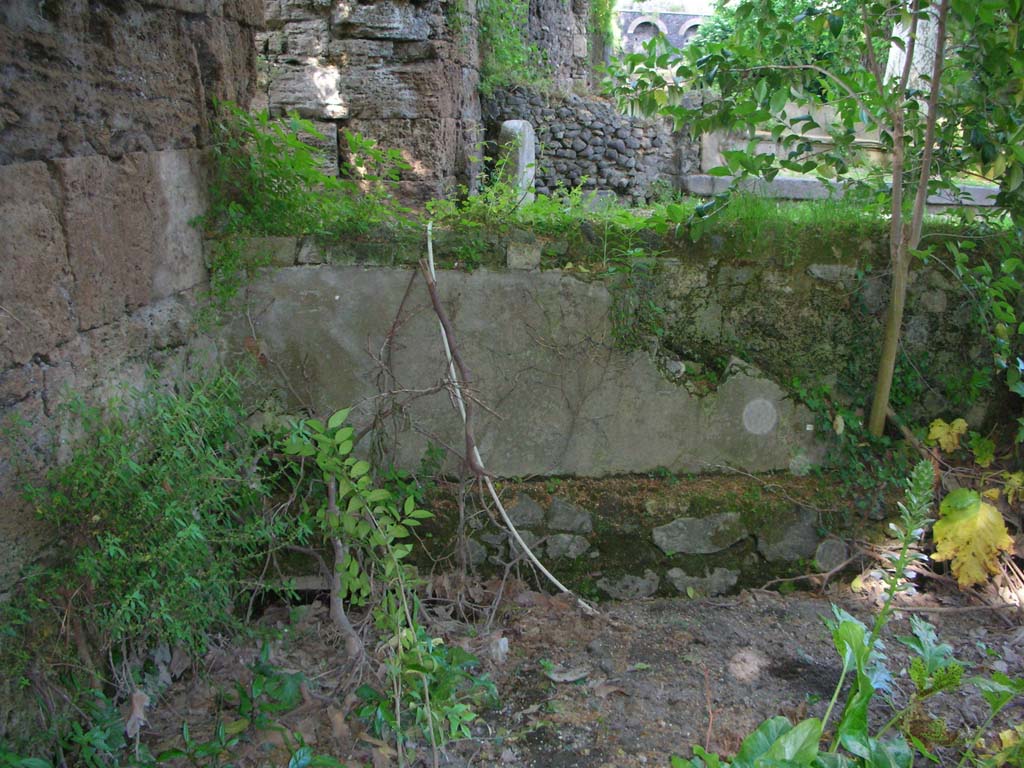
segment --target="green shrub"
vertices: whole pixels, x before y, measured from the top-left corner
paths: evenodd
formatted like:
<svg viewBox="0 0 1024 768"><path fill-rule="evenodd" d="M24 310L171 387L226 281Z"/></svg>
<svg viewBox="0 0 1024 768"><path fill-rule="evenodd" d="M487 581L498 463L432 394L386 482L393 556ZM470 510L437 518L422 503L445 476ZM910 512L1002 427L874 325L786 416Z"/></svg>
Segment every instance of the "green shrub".
<svg viewBox="0 0 1024 768"><path fill-rule="evenodd" d="M481 64L480 92L487 97L497 88L516 86L546 87L549 74L545 53L528 39L529 0L482 0L478 4L479 37Z"/></svg>
<svg viewBox="0 0 1024 768"><path fill-rule="evenodd" d="M49 471L43 482L25 488L25 494L41 518L55 525L59 538L56 564L25 576L12 601L2 607L4 632L0 636L0 659L18 674L64 653L64 646L74 647L87 678L95 679L110 662L121 672L159 643L201 652L210 632L232 624L238 596L254 585L250 579L275 547L305 537L300 521L271 513L266 504L274 479L261 462L261 441L245 424L246 415L237 378L225 373L174 393L158 389L155 384L130 392L101 409L75 400L67 408L83 437L74 443L67 461Z"/></svg>
<svg viewBox="0 0 1024 768"><path fill-rule="evenodd" d="M213 129L212 147L214 160L209 189L210 203L207 213L196 222L213 241L209 256L211 304L216 313L226 310L254 270L267 264L267 257L249 249L244 239L250 236L316 235L326 238L365 233L382 224L398 221L405 210L395 202L392 194L401 172L409 167L398 150L380 149L374 140L347 131L343 135L348 163L343 177L324 174L326 158L311 142L325 140L314 124L293 114L284 120L271 120L267 113L251 114L230 103L220 103Z"/></svg>

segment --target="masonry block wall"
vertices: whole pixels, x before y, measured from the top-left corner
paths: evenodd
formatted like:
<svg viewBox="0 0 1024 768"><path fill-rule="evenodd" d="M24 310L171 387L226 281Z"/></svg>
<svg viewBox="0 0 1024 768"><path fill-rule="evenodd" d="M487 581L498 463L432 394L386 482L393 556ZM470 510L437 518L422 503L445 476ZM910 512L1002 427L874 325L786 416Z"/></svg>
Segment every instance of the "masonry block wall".
<svg viewBox="0 0 1024 768"><path fill-rule="evenodd" d="M190 223L205 207L202 152L209 135L210 102L215 98L247 103L255 86L254 28L263 22L261 0L10 0L0 5L0 283L0 420L27 422L26 441L0 440L0 585L9 584L12 574L45 543L49 534L20 499L14 472L19 464L41 474L60 450L59 409L72 390L99 399L126 383L140 383L148 367L155 366L170 380L194 362L192 312L205 272L201 235Z"/></svg>
<svg viewBox="0 0 1024 768"><path fill-rule="evenodd" d="M345 130L369 136L388 148L399 148L411 168L401 178L400 195L407 202L419 202L446 194L459 184L474 185L477 171L476 146L481 139L480 107L478 94L479 68L475 13L471 2L376 0L370 2L311 0L265 0L266 30L256 37L261 66L257 106L268 108L272 117L294 112L315 122L327 139L325 150L344 166L346 158Z"/></svg>

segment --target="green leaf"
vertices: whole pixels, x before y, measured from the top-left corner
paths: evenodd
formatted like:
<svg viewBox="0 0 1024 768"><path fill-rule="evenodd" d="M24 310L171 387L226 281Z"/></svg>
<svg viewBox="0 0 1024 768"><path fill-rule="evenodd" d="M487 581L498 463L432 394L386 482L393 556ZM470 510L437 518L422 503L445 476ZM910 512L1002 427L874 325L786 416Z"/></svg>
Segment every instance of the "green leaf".
<svg viewBox="0 0 1024 768"><path fill-rule="evenodd" d="M843 26L844 20L842 16L835 14L828 14L828 25L830 33L836 39L841 33Z"/></svg>
<svg viewBox="0 0 1024 768"><path fill-rule="evenodd" d="M173 748L160 752L156 757L157 762L164 762L183 758L187 757L187 753L179 748Z"/></svg>
<svg viewBox="0 0 1024 768"><path fill-rule="evenodd" d="M712 176L719 177L724 177L732 175L732 171L728 167L724 166L717 166L708 170L707 173Z"/></svg>
<svg viewBox="0 0 1024 768"><path fill-rule="evenodd" d="M772 112L777 114L783 112L784 109L789 100L790 93L788 88L781 88L773 92L770 103L770 108Z"/></svg>
<svg viewBox="0 0 1024 768"><path fill-rule="evenodd" d="M981 505L981 498L977 491L967 488L958 488L947 494L940 504L940 512L943 516L959 513L971 514Z"/></svg>
<svg viewBox="0 0 1024 768"><path fill-rule="evenodd" d="M332 430L341 426L347 418L351 409L343 409L337 411L333 414L330 417L327 424L327 429Z"/></svg>
<svg viewBox="0 0 1024 768"><path fill-rule="evenodd" d="M776 716L761 723L758 728L744 739L734 759L734 764L742 764L753 765L756 760L767 753L780 736L792 730L793 726L787 718L780 716Z"/></svg>
<svg viewBox="0 0 1024 768"><path fill-rule="evenodd" d="M346 768L346 765L333 756L327 755L316 755L311 760L309 764L310 768Z"/></svg>
<svg viewBox="0 0 1024 768"><path fill-rule="evenodd" d="M854 768L854 763L846 756L840 753L820 752L812 765L816 768Z"/></svg>
<svg viewBox="0 0 1024 768"><path fill-rule="evenodd" d="M870 702L873 697L873 690L869 684L865 686L863 676L859 675L853 691L848 697L838 729L838 736L843 747L853 755L866 759L870 757L872 746L872 740L868 732L868 713Z"/></svg>
<svg viewBox="0 0 1024 768"><path fill-rule="evenodd" d="M313 754L312 748L308 746L303 746L295 751L288 763L288 768L308 768L312 762Z"/></svg>
<svg viewBox="0 0 1024 768"><path fill-rule="evenodd" d="M885 742L873 739L873 748L868 758L871 768L913 768L913 752L904 740L898 738Z"/></svg>
<svg viewBox="0 0 1024 768"><path fill-rule="evenodd" d="M360 460L355 463L349 471L350 477L356 479L362 477L368 473L371 467L371 465L366 460Z"/></svg>
<svg viewBox="0 0 1024 768"><path fill-rule="evenodd" d="M790 730L779 736L768 751L767 757L774 760L785 761L799 765L809 765L817 755L822 732L822 722L816 718L811 718L802 721Z"/></svg>
<svg viewBox="0 0 1024 768"><path fill-rule="evenodd" d="M1010 701L1016 696L1024 693L1024 678L1012 679L1004 673L994 672L990 678L978 676L972 677L967 681L976 687L989 706L992 713L997 713Z"/></svg>

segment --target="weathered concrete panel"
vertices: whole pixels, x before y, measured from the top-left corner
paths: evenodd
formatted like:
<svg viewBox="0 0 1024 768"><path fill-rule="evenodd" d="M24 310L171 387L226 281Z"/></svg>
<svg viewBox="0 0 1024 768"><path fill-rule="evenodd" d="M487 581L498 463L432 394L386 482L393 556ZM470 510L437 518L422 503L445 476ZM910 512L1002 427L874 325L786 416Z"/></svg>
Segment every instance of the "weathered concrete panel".
<svg viewBox="0 0 1024 768"><path fill-rule="evenodd" d="M32 162L0 167L0 371L14 364L26 364L35 354L45 354L53 347L69 339L75 329L69 295L71 277L68 265L56 185L43 162Z"/></svg>
<svg viewBox="0 0 1024 768"><path fill-rule="evenodd" d="M606 287L554 272L529 275L479 270L473 273L443 272L438 279L464 357L473 372L472 393L496 415L478 408L477 438L488 467L499 475L566 474L590 476L649 471L662 466L675 471L702 471L726 465L751 472L784 469L820 456L805 410L785 399L781 388L752 369L733 365L717 392L698 398L665 378L646 353L613 350L608 314L612 302ZM375 364L367 350L378 350L413 272L405 270L321 265L268 270L255 285L252 305L262 310L254 317L262 348L289 379L284 396L302 393L319 412L356 404L356 418L366 420L374 393ZM393 373L402 388L425 389L443 382L446 368L437 326L423 285L415 286L393 353ZM461 451L461 427L445 393L415 400L407 410L416 429L403 435L400 460L409 467L419 462L428 434ZM228 345L241 352L249 325L241 323L229 334Z"/></svg>
<svg viewBox="0 0 1024 768"><path fill-rule="evenodd" d="M201 236L188 222L203 211L204 199L198 155L190 152L133 153L116 162L100 156L60 160L57 164L65 198L64 213L70 263L75 278L73 294L79 327L84 330L112 321L128 311L198 284L204 276Z"/></svg>

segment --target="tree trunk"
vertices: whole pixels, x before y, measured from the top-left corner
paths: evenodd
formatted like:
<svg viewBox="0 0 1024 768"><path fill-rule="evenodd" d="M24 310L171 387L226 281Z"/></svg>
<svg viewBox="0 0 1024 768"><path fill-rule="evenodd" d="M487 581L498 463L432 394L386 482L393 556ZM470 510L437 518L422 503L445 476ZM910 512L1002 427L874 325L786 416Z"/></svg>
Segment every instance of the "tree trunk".
<svg viewBox="0 0 1024 768"><path fill-rule="evenodd" d="M932 68L924 143L915 197L909 227L902 220L904 152L904 123L902 112L894 113L892 213L890 228L890 251L893 274L890 299L883 336L883 343L868 426L870 434L880 437L884 429L891 391L906 299L911 254L919 245L927 198L935 135L938 100L942 71L949 0L941 0L935 15L935 44L932 55ZM900 89L902 97L911 73L911 67L915 57L913 39L909 44Z"/></svg>

